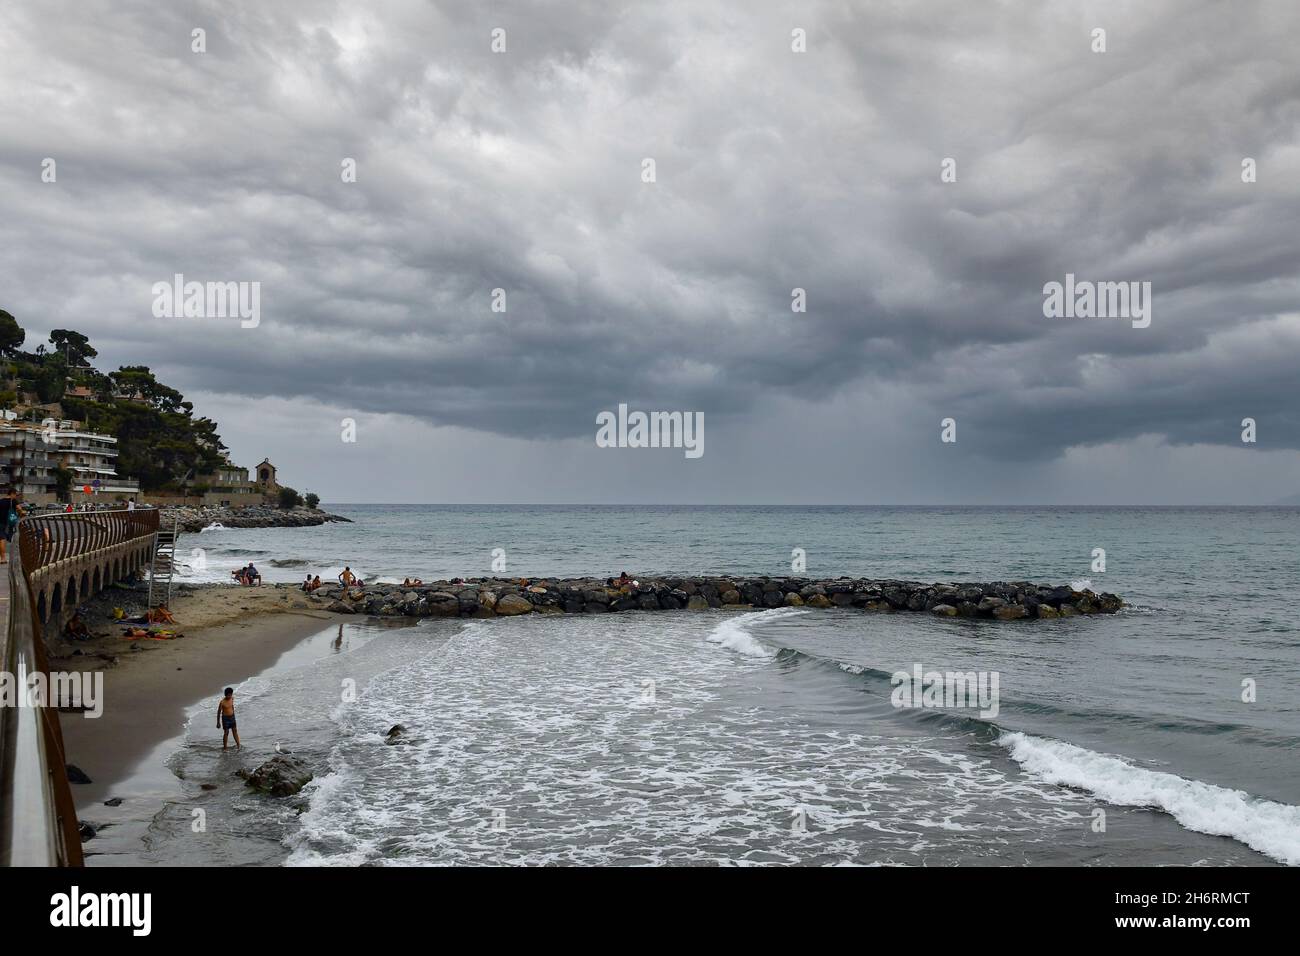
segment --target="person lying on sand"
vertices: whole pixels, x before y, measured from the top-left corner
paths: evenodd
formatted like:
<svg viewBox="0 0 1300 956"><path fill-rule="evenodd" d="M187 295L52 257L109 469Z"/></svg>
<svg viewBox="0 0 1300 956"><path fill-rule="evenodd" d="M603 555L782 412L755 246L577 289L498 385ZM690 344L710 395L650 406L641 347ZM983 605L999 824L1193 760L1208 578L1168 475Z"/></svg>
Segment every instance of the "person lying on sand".
<svg viewBox="0 0 1300 956"><path fill-rule="evenodd" d="M217 728L223 730L223 749L227 749L229 735L233 733L237 749L242 749L242 746L236 724L233 687L225 687L223 698L219 701L217 715Z"/></svg>

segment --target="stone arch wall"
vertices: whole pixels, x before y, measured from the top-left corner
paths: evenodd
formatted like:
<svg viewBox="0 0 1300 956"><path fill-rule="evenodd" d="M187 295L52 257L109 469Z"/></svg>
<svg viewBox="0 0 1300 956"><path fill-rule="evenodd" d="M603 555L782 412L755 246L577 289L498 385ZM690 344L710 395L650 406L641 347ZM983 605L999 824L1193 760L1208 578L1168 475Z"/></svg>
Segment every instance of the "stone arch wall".
<svg viewBox="0 0 1300 956"><path fill-rule="evenodd" d="M47 641L57 638L67 620L78 605L110 585L150 565L155 538L150 536L121 543L87 555L64 559L36 570L29 580L37 616Z"/></svg>

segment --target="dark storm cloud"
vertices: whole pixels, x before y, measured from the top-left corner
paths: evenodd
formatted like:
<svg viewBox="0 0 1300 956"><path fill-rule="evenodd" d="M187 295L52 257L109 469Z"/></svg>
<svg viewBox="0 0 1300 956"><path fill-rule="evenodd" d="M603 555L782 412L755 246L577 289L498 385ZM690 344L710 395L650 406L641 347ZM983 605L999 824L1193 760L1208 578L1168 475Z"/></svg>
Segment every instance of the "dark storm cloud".
<svg viewBox="0 0 1300 956"><path fill-rule="evenodd" d="M624 402L742 421L774 397L818 401L875 382L904 391L926 429L952 414L980 450L995 456L1051 459L1067 448L1156 434L1176 443L1237 443L1242 416L1258 418L1273 446L1300 447L1295 384L1300 250L1300 73L1293 64L1300 9L1289 3L1208 3L990 4L556 4L8 4L0 36L3 306L30 328L77 327L114 360L154 364L184 388L304 400L523 437L589 436L596 411ZM1155 292L1154 323L1043 318L1041 286L1070 272L1090 280L1151 280ZM188 279L261 281L263 324L244 330L232 319L154 319L150 286L180 271ZM42 157L58 159L58 184L38 181ZM939 183L940 160L957 159L958 183ZM1240 182L1244 156L1259 161L1259 183ZM791 28L808 30L808 53L790 52ZM490 30L506 28L508 53L490 53ZM807 289L808 313L790 312L791 288ZM208 53L190 53L192 28L207 29ZM358 183L340 182L342 158L358 160ZM490 312L491 289L506 289L509 312ZM1095 26L1108 30L1108 53L1089 50ZM639 181L643 157L656 159L657 183Z"/></svg>

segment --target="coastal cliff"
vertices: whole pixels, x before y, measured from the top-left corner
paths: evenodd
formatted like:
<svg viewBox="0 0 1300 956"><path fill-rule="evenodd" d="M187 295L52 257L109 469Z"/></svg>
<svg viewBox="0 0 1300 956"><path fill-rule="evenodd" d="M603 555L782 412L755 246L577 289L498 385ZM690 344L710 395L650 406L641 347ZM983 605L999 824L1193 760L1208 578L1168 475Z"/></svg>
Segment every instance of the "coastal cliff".
<svg viewBox="0 0 1300 956"><path fill-rule="evenodd" d="M781 607L850 608L878 612L906 611L927 612L935 616L1019 620L1115 613L1124 602L1114 594L1020 582L926 584L895 580L693 576L644 578L634 586L614 587L594 578L521 580L483 578L462 582L434 582L411 587L383 583L348 589L332 584L313 593L312 598L334 613L411 617L491 617L538 613L606 613L633 610L702 610L710 608L770 608Z"/></svg>

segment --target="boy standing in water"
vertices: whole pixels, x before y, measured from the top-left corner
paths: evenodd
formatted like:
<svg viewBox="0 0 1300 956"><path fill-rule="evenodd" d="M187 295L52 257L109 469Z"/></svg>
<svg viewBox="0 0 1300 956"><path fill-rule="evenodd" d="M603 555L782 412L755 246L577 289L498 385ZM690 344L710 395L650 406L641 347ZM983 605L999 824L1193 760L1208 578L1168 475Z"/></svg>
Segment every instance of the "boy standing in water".
<svg viewBox="0 0 1300 956"><path fill-rule="evenodd" d="M217 727L223 730L223 749L227 749L228 736L233 732L237 749L242 749L237 727L234 708L234 693L233 688L227 686L224 690L224 695L218 706L218 718Z"/></svg>

